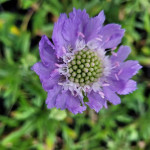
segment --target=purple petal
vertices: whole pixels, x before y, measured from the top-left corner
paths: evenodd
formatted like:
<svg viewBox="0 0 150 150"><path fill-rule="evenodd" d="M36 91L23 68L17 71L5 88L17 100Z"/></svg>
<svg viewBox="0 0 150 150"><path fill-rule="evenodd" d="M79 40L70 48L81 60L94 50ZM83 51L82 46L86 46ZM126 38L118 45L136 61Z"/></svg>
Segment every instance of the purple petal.
<svg viewBox="0 0 150 150"><path fill-rule="evenodd" d="M112 62L116 62L114 61L118 62L122 62L127 58L131 51L130 47L126 46L120 46L119 50L118 51L116 56L112 55L110 58Z"/></svg>
<svg viewBox="0 0 150 150"><path fill-rule="evenodd" d="M56 85L57 86L53 87L54 88L48 91L48 95L46 101L47 106L49 109L55 107L57 95L58 97L60 92L61 92L62 88L62 86Z"/></svg>
<svg viewBox="0 0 150 150"><path fill-rule="evenodd" d="M103 87L104 92L105 96L105 98L113 104L116 105L121 103L121 100L120 99L114 91L113 91L108 87Z"/></svg>
<svg viewBox="0 0 150 150"><path fill-rule="evenodd" d="M39 44L39 51L41 59L43 64L47 66L52 65L56 62L56 59L54 47L47 37L47 36L44 35L44 37L43 35Z"/></svg>
<svg viewBox="0 0 150 150"><path fill-rule="evenodd" d="M137 89L137 85L135 81L131 80L128 81L128 83L127 81L123 90L118 91L118 94L125 95L131 93Z"/></svg>
<svg viewBox="0 0 150 150"><path fill-rule="evenodd" d="M66 101L70 99L70 98L67 92L65 92L67 91L63 92L57 97L56 102L56 107L61 109L63 109L61 110L66 109Z"/></svg>
<svg viewBox="0 0 150 150"><path fill-rule="evenodd" d="M134 91L135 89L136 91L136 82L132 80L126 81L121 79L117 80L115 80L111 78L109 81L110 86L109 87L119 94L122 95L128 94Z"/></svg>
<svg viewBox="0 0 150 150"><path fill-rule="evenodd" d="M119 76L119 78L123 79L124 80L128 80L129 79L137 73L139 69L143 68L141 67L143 66L139 65L138 61L128 60L130 61L127 61L121 64L120 69L121 67L122 71Z"/></svg>
<svg viewBox="0 0 150 150"><path fill-rule="evenodd" d="M85 103L91 108L92 109L93 109L98 113L100 110L105 104L105 102L106 100L101 97L98 93L92 92L87 95L87 96L89 100L90 101Z"/></svg>
<svg viewBox="0 0 150 150"><path fill-rule="evenodd" d="M84 31L85 39L86 43L87 42L97 37L98 37L98 32L99 34L101 27L102 29L103 22L104 24L105 18L104 11L101 11L98 16L94 17L95 18L90 18L90 19L87 24Z"/></svg>
<svg viewBox="0 0 150 150"><path fill-rule="evenodd" d="M123 94L134 91L136 88L136 82L132 81L132 80L130 81L129 79L136 74L141 67L138 63L137 61L130 60L123 63L120 63L120 66L116 68L113 70L112 71L110 77L107 78L108 82L109 82L110 86L111 89L119 94ZM122 56L122 61L125 57L123 58ZM133 85L130 84L133 83Z"/></svg>
<svg viewBox="0 0 150 150"><path fill-rule="evenodd" d="M31 69L38 75L39 75L39 76L41 80L48 79L50 76L51 71L55 68L52 66L47 67L44 65L42 64L44 63L39 62L35 64L34 64Z"/></svg>
<svg viewBox="0 0 150 150"><path fill-rule="evenodd" d="M52 108L55 107L63 109L67 108L70 111L75 114L80 113L82 113L85 109L86 111L86 107L85 106L81 106L79 98L77 97L72 96L72 94L68 91L64 92L66 91L63 92L62 90L62 86L56 85L54 88L48 91L48 96L46 102L48 108Z"/></svg>
<svg viewBox="0 0 150 150"><path fill-rule="evenodd" d="M57 84L58 84L58 82L60 78L60 76L58 72L55 76L50 76L50 78L48 78L48 79L43 81L42 84L42 85L45 91L46 90L47 91L51 89Z"/></svg>
<svg viewBox="0 0 150 150"><path fill-rule="evenodd" d="M63 56L64 52L63 51L63 47L64 47L66 43L62 35L62 31L65 20L67 20L67 15L65 14L61 14L57 22L55 23L52 36L52 39L54 43L56 49L56 53L58 58Z"/></svg>
<svg viewBox="0 0 150 150"><path fill-rule="evenodd" d="M83 23L84 21L84 25L87 21L88 18L89 20L89 15L87 14L85 8L83 11L79 9L73 8L73 12L70 12L69 14L69 18L74 19L76 16L76 20L78 17Z"/></svg>
<svg viewBox="0 0 150 150"><path fill-rule="evenodd" d="M100 33L99 33L101 37L102 35L102 41L100 41L100 46L105 49L110 48L112 48L117 47L117 46L121 41L125 31L124 29L121 29L121 26L116 24L109 24L107 25L102 28L101 29Z"/></svg>
<svg viewBox="0 0 150 150"><path fill-rule="evenodd" d="M125 89L126 81L122 80L123 79L116 80L116 78L110 77L109 76L108 81L110 85L109 87L114 91L118 93L120 91Z"/></svg>
<svg viewBox="0 0 150 150"><path fill-rule="evenodd" d="M81 113L86 110L86 106L83 105L82 107L81 104L79 97L75 97L68 91L66 94L68 95L66 99L66 108L74 114Z"/></svg>
<svg viewBox="0 0 150 150"><path fill-rule="evenodd" d="M75 43L78 38L79 34L79 33L83 33L83 31L89 19L89 17L85 10L82 11L80 10L73 9L73 13L72 11L69 15L70 18L65 21L63 28L63 33L62 31L64 39L73 47L75 47Z"/></svg>

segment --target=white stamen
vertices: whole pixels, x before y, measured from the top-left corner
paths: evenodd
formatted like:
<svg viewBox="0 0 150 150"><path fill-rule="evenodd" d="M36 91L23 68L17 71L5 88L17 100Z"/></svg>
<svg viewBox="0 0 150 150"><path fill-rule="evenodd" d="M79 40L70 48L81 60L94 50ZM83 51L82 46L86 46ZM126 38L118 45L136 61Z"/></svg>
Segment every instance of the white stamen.
<svg viewBox="0 0 150 150"><path fill-rule="evenodd" d="M62 48L63 53L66 54L66 50L64 46Z"/></svg>
<svg viewBox="0 0 150 150"><path fill-rule="evenodd" d="M100 38L96 38L96 40L101 41L103 40Z"/></svg>
<svg viewBox="0 0 150 150"><path fill-rule="evenodd" d="M66 53L65 57L64 55L63 57L63 61L66 63L71 62L69 61L73 60L74 56L70 53Z"/></svg>
<svg viewBox="0 0 150 150"><path fill-rule="evenodd" d="M105 83L103 84L101 85L103 86L110 86L110 84Z"/></svg>
<svg viewBox="0 0 150 150"><path fill-rule="evenodd" d="M112 55L117 57L117 53L113 52L112 51Z"/></svg>
<svg viewBox="0 0 150 150"><path fill-rule="evenodd" d="M82 92L82 90L80 86L79 85L68 80L69 81L64 82L62 85L65 91L66 90L70 90L70 92L73 93L71 94L75 96L80 95L78 96L83 97Z"/></svg>
<svg viewBox="0 0 150 150"><path fill-rule="evenodd" d="M115 74L116 81L117 80L119 80L119 78L117 74Z"/></svg>
<svg viewBox="0 0 150 150"><path fill-rule="evenodd" d="M117 48L115 47L114 47L110 50L115 50Z"/></svg>
<svg viewBox="0 0 150 150"><path fill-rule="evenodd" d="M76 50L80 50L84 49L85 45L85 40L81 39L82 40L77 39L76 44Z"/></svg>
<svg viewBox="0 0 150 150"><path fill-rule="evenodd" d="M123 70L121 69L118 73L119 76L121 74Z"/></svg>
<svg viewBox="0 0 150 150"><path fill-rule="evenodd" d="M100 95L103 99L105 97L104 93L100 91L99 92Z"/></svg>
<svg viewBox="0 0 150 150"><path fill-rule="evenodd" d="M67 50L70 54L73 50L73 49L71 45L70 44L67 46Z"/></svg>
<svg viewBox="0 0 150 150"><path fill-rule="evenodd" d="M78 36L81 36L83 39L85 36L82 32L78 32Z"/></svg>
<svg viewBox="0 0 150 150"><path fill-rule="evenodd" d="M88 42L87 45L89 49L93 50L99 47L99 44L97 40L92 40Z"/></svg>
<svg viewBox="0 0 150 150"><path fill-rule="evenodd" d="M76 96L79 94L75 91L70 92L72 93L72 95L76 97Z"/></svg>
<svg viewBox="0 0 150 150"><path fill-rule="evenodd" d="M60 67L60 64L55 63L55 66Z"/></svg>
<svg viewBox="0 0 150 150"><path fill-rule="evenodd" d="M96 92L100 90L100 84L98 82L94 82L96 83L93 83L92 88L94 92Z"/></svg>
<svg viewBox="0 0 150 150"><path fill-rule="evenodd" d="M89 85L85 85L83 88L84 93L85 92L89 92L90 90L90 86Z"/></svg>
<svg viewBox="0 0 150 150"><path fill-rule="evenodd" d="M60 74L64 75L68 75L69 71L68 66L66 64L57 65L59 66L59 70L58 68Z"/></svg>
<svg viewBox="0 0 150 150"><path fill-rule="evenodd" d="M99 48L97 51L98 54L101 59L105 57L105 53L106 53L104 49Z"/></svg>
<svg viewBox="0 0 150 150"><path fill-rule="evenodd" d="M110 64L109 57L107 56L105 56L102 61L103 67L104 67L103 72L104 76L108 76L110 74L111 68L111 62Z"/></svg>

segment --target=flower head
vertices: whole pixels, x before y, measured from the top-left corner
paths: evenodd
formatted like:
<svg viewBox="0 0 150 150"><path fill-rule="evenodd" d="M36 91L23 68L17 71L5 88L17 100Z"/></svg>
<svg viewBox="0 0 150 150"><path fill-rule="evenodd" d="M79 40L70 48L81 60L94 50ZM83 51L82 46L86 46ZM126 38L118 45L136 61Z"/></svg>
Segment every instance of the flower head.
<svg viewBox="0 0 150 150"><path fill-rule="evenodd" d="M41 59L41 62L36 63L32 68L39 76L44 90L48 92L46 103L48 108L52 108L54 107L62 109L67 109L75 114L81 113L86 109L87 105L92 109L94 109L97 113L103 107L107 108L107 101L111 102L112 104L116 105L120 103L120 99L118 95L124 95L133 92L136 88L136 82L130 79L134 76L141 67L137 61L129 60L124 62L130 52L130 48L127 46L121 46L116 54L114 51L120 42L124 34L124 29L121 29L121 26L116 24L110 24L103 26L105 18L103 10L97 16L93 18L89 18L89 16L84 9L83 11L79 10L73 9L73 12L69 13L69 19L66 14L61 14L57 22L55 23L53 31L52 40L54 44L52 44L44 34L39 44L39 51ZM83 97L88 96L88 102L84 102ZM108 56L108 48L110 53Z"/></svg>

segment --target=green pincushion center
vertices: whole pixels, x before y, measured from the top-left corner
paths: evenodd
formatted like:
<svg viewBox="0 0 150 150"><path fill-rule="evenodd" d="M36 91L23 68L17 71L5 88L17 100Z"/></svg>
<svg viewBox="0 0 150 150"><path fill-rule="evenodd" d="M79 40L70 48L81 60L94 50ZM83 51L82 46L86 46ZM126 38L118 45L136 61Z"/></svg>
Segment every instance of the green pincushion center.
<svg viewBox="0 0 150 150"><path fill-rule="evenodd" d="M97 55L97 53L89 50L85 51L86 50L81 50L75 54L74 59L68 64L69 70L69 80L75 83L79 83L81 86L88 85L89 85L94 82L99 78L101 77L102 71L102 65L100 59Z"/></svg>

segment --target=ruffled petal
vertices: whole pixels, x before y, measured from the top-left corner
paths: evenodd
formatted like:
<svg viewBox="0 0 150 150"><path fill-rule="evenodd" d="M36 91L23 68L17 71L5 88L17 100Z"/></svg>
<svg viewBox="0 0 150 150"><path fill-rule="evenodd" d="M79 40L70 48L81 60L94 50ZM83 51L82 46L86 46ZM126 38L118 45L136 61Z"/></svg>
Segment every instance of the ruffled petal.
<svg viewBox="0 0 150 150"><path fill-rule="evenodd" d="M81 113L86 110L86 106L85 105L81 106L81 103L79 97L75 97L68 91L66 94L66 108L74 114Z"/></svg>
<svg viewBox="0 0 150 150"><path fill-rule="evenodd" d="M43 66L43 63L39 62L35 64L34 64L31 69L32 70L38 75L39 75L40 79L43 80L48 79L50 76L50 74L54 68L54 66L53 65L48 67L47 68L44 64Z"/></svg>
<svg viewBox="0 0 150 150"><path fill-rule="evenodd" d="M102 35L101 40L100 42L99 40L100 47L105 49L110 48L112 48L117 47L117 46L121 41L125 31L124 29L121 29L121 26L116 24L109 24L101 28L101 30L99 34L100 34L101 37Z"/></svg>
<svg viewBox="0 0 150 150"><path fill-rule="evenodd" d="M122 103L121 102L120 98L117 96L117 94L108 87L103 87L104 95L106 99L110 102L115 105Z"/></svg>
<svg viewBox="0 0 150 150"><path fill-rule="evenodd" d="M132 80L128 80L128 81L120 79L118 80L112 79L114 78L109 78L108 83L109 81L110 86L109 87L114 91L121 95L125 95L131 93L137 89L136 84L136 82Z"/></svg>
<svg viewBox="0 0 150 150"><path fill-rule="evenodd" d="M51 89L57 84L58 84L60 77L59 73L57 73L57 74L53 76L51 75L48 79L43 81L42 84L42 85L45 91L46 90L47 91Z"/></svg>
<svg viewBox="0 0 150 150"><path fill-rule="evenodd" d="M127 58L131 51L130 47L126 46L120 46L120 47L116 55L117 56L113 55L110 57L112 63L115 62L122 62Z"/></svg>
<svg viewBox="0 0 150 150"><path fill-rule="evenodd" d="M70 98L67 92L65 91L64 91L57 97L56 102L56 107L61 109L63 109L61 110L66 109L66 101L70 99Z"/></svg>
<svg viewBox="0 0 150 150"><path fill-rule="evenodd" d="M102 29L103 22L104 24L105 18L104 11L102 11L98 14L99 15L93 18L90 18L90 19L87 24L84 31L85 39L86 43L87 42L97 37L98 39L98 32L99 34L101 27Z"/></svg>
<svg viewBox="0 0 150 150"><path fill-rule="evenodd" d="M106 80L108 80L109 86L112 90L118 93L120 91L124 90L126 86L124 85L126 85L126 81L125 81L121 79L118 80L114 77L110 77Z"/></svg>
<svg viewBox="0 0 150 150"><path fill-rule="evenodd" d="M117 94L124 95L131 93L137 89L137 85L135 81L131 80L128 81L128 83L127 81L123 90L119 89L121 90L117 92L119 93Z"/></svg>
<svg viewBox="0 0 150 150"><path fill-rule="evenodd" d="M80 11L82 10L76 10L74 7L73 12L72 11L69 15L70 18L66 20L64 24L62 33L65 40L66 40L74 49L76 41L77 40L79 35L85 36L83 35L82 34L87 23L89 19L89 17L87 13L86 14L86 10Z"/></svg>
<svg viewBox="0 0 150 150"><path fill-rule="evenodd" d="M95 110L97 113L99 112L102 107L103 109L104 104L105 106L106 100L101 97L98 93L92 92L88 94L87 95L87 96L89 100L90 101L85 103L90 107L90 108Z"/></svg>
<svg viewBox="0 0 150 150"><path fill-rule="evenodd" d="M119 75L119 79L120 78L126 81L136 74L138 71L138 70L142 68L142 66L137 62L139 61L128 60L130 61L127 61L121 64L120 69L121 67L122 71Z"/></svg>
<svg viewBox="0 0 150 150"><path fill-rule="evenodd" d="M43 35L39 44L39 49L40 57L42 61L43 64L47 66L49 66L53 65L56 61L56 59L54 47L52 43L51 43L47 37L48 36Z"/></svg>
<svg viewBox="0 0 150 150"><path fill-rule="evenodd" d="M70 92L71 91L62 91L62 90L61 86L57 85L54 88L48 91L48 96L46 102L46 103L48 107L48 108L52 108L54 107L59 108L63 110L63 109L67 109L73 113L73 114L82 113L85 109L86 111L86 106L81 106L81 105L80 101L78 97L74 97Z"/></svg>
<svg viewBox="0 0 150 150"><path fill-rule="evenodd" d="M111 89L119 94L123 94L127 93L127 94L135 90L136 88L136 82L132 80L128 80L137 73L139 69L141 69L142 66L140 65L139 64L137 61L130 60L125 62L120 63L120 66L117 67L113 70L112 71L110 75L107 79L107 80L110 85L110 87ZM120 58L120 62L121 61L125 59L125 56L123 59L123 55L121 60ZM132 84L133 82L133 86Z"/></svg>
<svg viewBox="0 0 150 150"><path fill-rule="evenodd" d="M62 35L62 31L64 23L67 19L67 15L65 14L61 14L57 22L55 23L53 31L52 38L53 41L55 46L56 52L58 58L63 56L64 53L63 48L65 46L66 42L63 37Z"/></svg>
<svg viewBox="0 0 150 150"><path fill-rule="evenodd" d="M62 86L56 85L53 87L54 88L48 91L48 95L46 101L47 107L50 109L54 107L55 107L57 95L59 98L59 95L62 89Z"/></svg>
<svg viewBox="0 0 150 150"><path fill-rule="evenodd" d="M83 24L87 23L88 19L89 19L89 15L87 14L85 8L83 11L79 9L73 8L73 12L70 12L69 14L69 18L74 19L76 16L76 19L79 18L79 20L83 22Z"/></svg>

